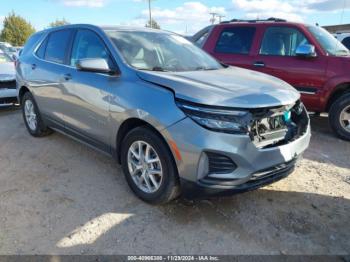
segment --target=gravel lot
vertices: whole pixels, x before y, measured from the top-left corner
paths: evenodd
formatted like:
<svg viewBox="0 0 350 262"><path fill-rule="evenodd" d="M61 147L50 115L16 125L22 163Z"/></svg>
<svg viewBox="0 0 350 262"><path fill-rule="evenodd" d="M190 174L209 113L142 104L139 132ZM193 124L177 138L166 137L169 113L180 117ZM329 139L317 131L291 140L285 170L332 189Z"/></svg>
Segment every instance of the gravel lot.
<svg viewBox="0 0 350 262"><path fill-rule="evenodd" d="M114 163L112 159L57 133L45 138L37 139L30 136L25 129L19 110L0 108L0 254L209 254L350 254L350 143L335 138L329 129L326 117L316 117L312 119L313 135L311 144L297 170L289 177L279 182L256 191L225 198L196 201L177 200L165 206L150 206L137 199L128 188L119 166Z"/></svg>

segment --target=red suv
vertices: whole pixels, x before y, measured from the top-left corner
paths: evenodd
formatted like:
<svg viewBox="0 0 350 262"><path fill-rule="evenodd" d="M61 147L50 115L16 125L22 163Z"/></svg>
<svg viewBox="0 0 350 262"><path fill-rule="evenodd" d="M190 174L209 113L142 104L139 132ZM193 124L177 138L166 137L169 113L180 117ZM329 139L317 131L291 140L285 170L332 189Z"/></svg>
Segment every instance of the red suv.
<svg viewBox="0 0 350 262"><path fill-rule="evenodd" d="M317 26L288 22L281 19L270 18L266 20L233 20L206 27L192 37L192 41L225 64L238 66L266 73L277 77L289 83L301 93L302 100L310 112L328 112L331 127L339 137L350 141L350 51L324 29Z"/></svg>

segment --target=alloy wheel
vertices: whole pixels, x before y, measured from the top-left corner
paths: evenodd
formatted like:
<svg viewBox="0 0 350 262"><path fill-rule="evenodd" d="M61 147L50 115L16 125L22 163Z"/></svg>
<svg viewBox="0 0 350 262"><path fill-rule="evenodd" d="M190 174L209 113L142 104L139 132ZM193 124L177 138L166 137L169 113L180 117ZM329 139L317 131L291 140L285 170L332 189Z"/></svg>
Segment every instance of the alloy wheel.
<svg viewBox="0 0 350 262"><path fill-rule="evenodd" d="M128 162L128 169L131 176L134 182L139 189L146 193L153 193L157 191L160 187L162 183L163 178L163 174L162 165L159 157L156 151L151 145L144 141L136 141L129 147L127 156Z"/></svg>
<svg viewBox="0 0 350 262"><path fill-rule="evenodd" d="M340 123L343 128L348 132L350 132L350 106L346 106L348 107L345 107L342 111L340 115Z"/></svg>
<svg viewBox="0 0 350 262"><path fill-rule="evenodd" d="M26 120L26 121L29 127L32 131L35 131L37 127L37 115L36 115L33 102L30 100L26 100L24 104L24 112Z"/></svg>

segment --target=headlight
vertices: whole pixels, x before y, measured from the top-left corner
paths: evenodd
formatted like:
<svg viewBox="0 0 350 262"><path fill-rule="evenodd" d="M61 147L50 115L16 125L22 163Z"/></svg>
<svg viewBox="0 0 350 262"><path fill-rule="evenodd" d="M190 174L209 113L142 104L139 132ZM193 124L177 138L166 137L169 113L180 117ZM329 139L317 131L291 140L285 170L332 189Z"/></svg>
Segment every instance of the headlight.
<svg viewBox="0 0 350 262"><path fill-rule="evenodd" d="M177 100L176 103L177 105L184 113L198 124L207 129L219 132L239 134L244 134L248 133L248 127L252 120L252 115L248 111L231 109L224 109L206 106L192 104L181 100Z"/></svg>

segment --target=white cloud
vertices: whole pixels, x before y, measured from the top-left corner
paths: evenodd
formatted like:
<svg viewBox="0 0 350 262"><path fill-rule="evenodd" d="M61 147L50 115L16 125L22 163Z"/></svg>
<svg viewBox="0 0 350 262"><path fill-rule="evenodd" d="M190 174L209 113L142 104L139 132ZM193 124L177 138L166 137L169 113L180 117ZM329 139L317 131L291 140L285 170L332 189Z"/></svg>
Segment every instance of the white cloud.
<svg viewBox="0 0 350 262"><path fill-rule="evenodd" d="M179 6L173 9L161 8L154 7L152 10L152 16L160 25L164 29L168 29L168 27L175 28L174 31L181 33L187 33L189 34L194 33L201 29L210 23L210 13L213 12L223 15L226 15L226 11L224 7L211 6L207 6L202 3L197 1L198 2L186 2ZM136 19L126 24L129 25L140 25L144 26L148 19L149 14L147 9L141 11L141 14ZM138 1L140 0L133 0Z"/></svg>
<svg viewBox="0 0 350 262"><path fill-rule="evenodd" d="M303 21L303 17L300 13L304 10L300 10L295 4L293 0L288 2L281 0L232 0L232 3L235 10L239 10L244 11L244 15L246 18L253 19L259 18L262 19L272 17L276 17L286 19L292 21Z"/></svg>
<svg viewBox="0 0 350 262"><path fill-rule="evenodd" d="M76 7L103 7L106 3L108 1L104 0L61 0L61 1L65 6Z"/></svg>
<svg viewBox="0 0 350 262"><path fill-rule="evenodd" d="M232 0L233 8L236 11L243 11L243 17L252 18L250 19L275 17L282 18L292 21L304 21L308 13L313 12L321 12L338 11L343 9L350 9L350 0L306 0L302 1L298 0Z"/></svg>

